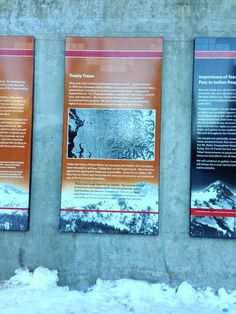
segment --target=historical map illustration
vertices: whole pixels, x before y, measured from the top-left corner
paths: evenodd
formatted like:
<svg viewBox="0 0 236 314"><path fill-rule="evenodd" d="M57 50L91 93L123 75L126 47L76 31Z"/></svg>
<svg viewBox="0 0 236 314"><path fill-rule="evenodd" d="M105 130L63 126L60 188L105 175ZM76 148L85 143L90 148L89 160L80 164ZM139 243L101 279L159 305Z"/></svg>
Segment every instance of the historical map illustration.
<svg viewBox="0 0 236 314"><path fill-rule="evenodd" d="M70 108L68 114L68 158L114 159L139 160L154 160L155 138L155 110L139 110L89 109L74 109Z"/></svg>

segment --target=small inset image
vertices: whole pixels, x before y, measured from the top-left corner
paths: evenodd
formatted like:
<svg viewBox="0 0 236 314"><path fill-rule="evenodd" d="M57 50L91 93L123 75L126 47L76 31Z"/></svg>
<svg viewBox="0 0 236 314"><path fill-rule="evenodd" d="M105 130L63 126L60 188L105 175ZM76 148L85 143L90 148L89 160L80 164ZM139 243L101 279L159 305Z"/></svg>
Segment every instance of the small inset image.
<svg viewBox="0 0 236 314"><path fill-rule="evenodd" d="M7 230L24 231L28 230L28 219L29 197L29 193L20 187L12 184L0 184L0 230Z"/></svg>
<svg viewBox="0 0 236 314"><path fill-rule="evenodd" d="M145 160L154 160L155 156L155 117L156 113L155 110L146 109L140 110L100 109L74 109L70 108L68 111L68 149L67 158L73 158L96 159L106 159Z"/></svg>
<svg viewBox="0 0 236 314"><path fill-rule="evenodd" d="M234 189L226 185L223 181L217 180L201 190L196 191L192 191L191 196L191 209L198 209L202 210L202 215L191 215L191 226L190 231L192 236L201 237L209 237L236 238L236 217L231 217L234 212L236 208L236 195ZM204 215L204 210L209 209L210 213ZM231 214L227 218L227 214L230 210ZM226 213L224 216L224 210ZM219 210L221 212L219 215Z"/></svg>

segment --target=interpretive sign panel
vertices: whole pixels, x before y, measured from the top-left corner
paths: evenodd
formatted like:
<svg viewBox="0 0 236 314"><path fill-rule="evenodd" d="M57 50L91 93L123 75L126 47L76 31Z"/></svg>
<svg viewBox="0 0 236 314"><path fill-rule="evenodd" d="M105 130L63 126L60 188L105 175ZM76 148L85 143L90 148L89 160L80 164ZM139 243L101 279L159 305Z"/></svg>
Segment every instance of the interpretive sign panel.
<svg viewBox="0 0 236 314"><path fill-rule="evenodd" d="M111 233L158 234L158 201L159 179L160 113L162 58L162 38L66 38L64 130L61 211L61 219L60 230L67 232Z"/></svg>
<svg viewBox="0 0 236 314"><path fill-rule="evenodd" d="M33 79L33 69L34 39L31 37L0 37L0 230L19 230L24 231L28 229L29 198L31 158L31 141L32 119L32 101Z"/></svg>
<svg viewBox="0 0 236 314"><path fill-rule="evenodd" d="M195 43L194 76L193 95L192 142L191 192L191 229L190 233L192 236L209 237L236 238L236 117L236 38L196 38Z"/></svg>

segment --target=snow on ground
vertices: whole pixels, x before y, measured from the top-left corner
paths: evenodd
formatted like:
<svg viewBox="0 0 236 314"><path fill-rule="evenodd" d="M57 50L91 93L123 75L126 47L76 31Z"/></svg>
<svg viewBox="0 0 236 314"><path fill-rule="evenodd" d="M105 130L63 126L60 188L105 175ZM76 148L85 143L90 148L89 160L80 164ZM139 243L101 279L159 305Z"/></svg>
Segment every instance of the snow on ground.
<svg viewBox="0 0 236 314"><path fill-rule="evenodd" d="M139 281L124 279L113 281L105 281L98 279L96 284L86 292L70 290L66 287L60 287L57 285L58 277L57 271L51 271L43 267L39 267L32 273L25 269L20 269L16 271L16 275L0 285L0 314L39 314L43 313L50 314L116 314L128 313L143 314L201 314L236 313L236 290L228 292L222 288L215 292L212 288L201 289L195 289L185 281L177 288L170 287L165 284L151 284L143 281Z"/></svg>

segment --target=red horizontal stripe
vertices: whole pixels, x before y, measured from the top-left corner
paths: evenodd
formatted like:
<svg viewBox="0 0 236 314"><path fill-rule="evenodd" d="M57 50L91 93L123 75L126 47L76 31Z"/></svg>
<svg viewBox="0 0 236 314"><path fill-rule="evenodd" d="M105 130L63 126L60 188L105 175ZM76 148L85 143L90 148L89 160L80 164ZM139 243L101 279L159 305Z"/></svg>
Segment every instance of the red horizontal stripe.
<svg viewBox="0 0 236 314"><path fill-rule="evenodd" d="M191 215L196 216L205 216L222 217L236 217L236 209L205 209L195 208L191 208Z"/></svg>
<svg viewBox="0 0 236 314"><path fill-rule="evenodd" d="M17 210L18 211L19 210L24 211L29 209L27 208L7 208L1 207L0 210Z"/></svg>
<svg viewBox="0 0 236 314"><path fill-rule="evenodd" d="M195 58L223 58L227 59L236 58L236 51L196 51L195 54Z"/></svg>
<svg viewBox="0 0 236 314"><path fill-rule="evenodd" d="M111 213L121 213L138 214L159 214L159 212L154 212L138 211L132 211L122 210L124 211L116 210L93 210L71 209L61 209L61 211L68 212L99 212L97 213L101 212L104 213L102 212Z"/></svg>
<svg viewBox="0 0 236 314"><path fill-rule="evenodd" d="M4 49L0 49L0 56L33 56L33 50L20 50Z"/></svg>
<svg viewBox="0 0 236 314"><path fill-rule="evenodd" d="M88 51L83 50L81 51L66 51L66 57L113 57L121 57L130 58L134 57L139 58L137 57L154 58L161 58L162 56L162 52L160 51L104 51L101 50L99 51L86 50Z"/></svg>

